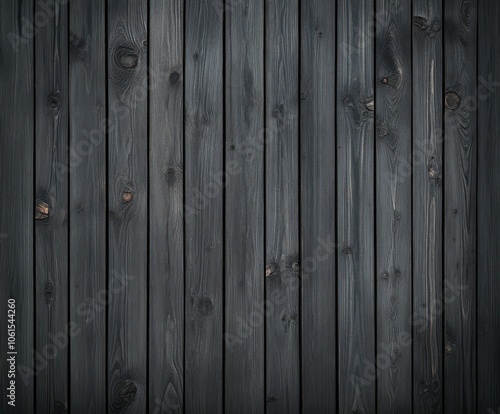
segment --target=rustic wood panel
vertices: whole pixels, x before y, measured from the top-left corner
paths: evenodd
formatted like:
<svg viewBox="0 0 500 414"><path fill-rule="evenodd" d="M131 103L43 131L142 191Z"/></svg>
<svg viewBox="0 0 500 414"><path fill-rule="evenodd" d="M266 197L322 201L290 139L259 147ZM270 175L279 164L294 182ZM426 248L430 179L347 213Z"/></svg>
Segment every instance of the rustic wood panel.
<svg viewBox="0 0 500 414"><path fill-rule="evenodd" d="M226 110L225 155L226 186L225 195L225 366L225 411L230 412L260 413L265 411L264 330L265 313L272 310L273 304L268 304L267 309L263 308L265 279L264 272L264 155L263 151L264 127L264 48L263 1L245 0L226 8L225 33L225 105Z"/></svg>
<svg viewBox="0 0 500 414"><path fill-rule="evenodd" d="M14 0L0 4L0 163L0 310L7 311L9 297L16 300L17 357L16 410L7 408L7 317L0 325L2 412L43 413L227 412L492 413L500 410L500 375L498 285L499 205L498 76L500 6L493 0L64 0Z"/></svg>
<svg viewBox="0 0 500 414"><path fill-rule="evenodd" d="M413 62L413 146L412 162L413 192L413 233L413 311L412 315L413 331L413 413L424 413L443 412L443 329L442 325L443 311L442 295L443 281L442 276L443 262L443 121L442 103L443 99L443 62L442 1L415 0L413 4L412 58Z"/></svg>
<svg viewBox="0 0 500 414"><path fill-rule="evenodd" d="M148 140L147 29L148 13L146 0L112 0L107 3L108 58L108 116L109 120L108 145L108 290L108 411L112 413L133 413L146 411L147 395L147 335L148 221Z"/></svg>
<svg viewBox="0 0 500 414"><path fill-rule="evenodd" d="M376 69L376 98L375 102L376 130L376 221L377 351L379 370L377 385L377 409L379 413L411 412L412 380L412 349L411 342L412 328L410 323L412 290L412 222L411 173L404 168L411 162L412 140L412 86L411 53L411 4L407 2L395 2L383 0L377 3Z"/></svg>
<svg viewBox="0 0 500 414"><path fill-rule="evenodd" d="M184 133L183 92L183 38L183 2L179 0L166 1L152 0L149 7L150 30L149 41L150 58L149 63L149 202L149 232L149 267L150 275L149 298L149 412L183 412L184 352L184 230L183 213L184 181L183 150Z"/></svg>
<svg viewBox="0 0 500 414"><path fill-rule="evenodd" d="M39 3L35 7L35 14L44 15L47 23L39 27L35 43L35 82L36 86L35 101L36 144L35 149L35 180L36 214L35 240L36 326L36 349L42 356L43 363L37 366L36 385L36 411L47 412L67 409L68 405L69 356L68 345L71 329L68 325L68 272L69 268L68 231L69 214L68 209L68 168L69 164L68 143L68 7L59 2L52 0L49 3L54 13L48 14Z"/></svg>
<svg viewBox="0 0 500 414"><path fill-rule="evenodd" d="M500 239L500 218L498 213L500 206L500 195L498 177L500 177L500 145L498 140L500 104L500 95L498 91L500 84L499 68L500 42L500 28L498 24L500 13L500 3L494 0L478 1L479 18L478 23L478 75L477 84L478 124L477 132L478 147L477 240L477 372L477 412L497 413L500 409L500 330L500 308L497 303L500 292L500 282L498 277L500 270L500 257L498 250Z"/></svg>
<svg viewBox="0 0 500 414"><path fill-rule="evenodd" d="M185 368L185 411L190 412L221 412L223 405L223 308L224 304L223 273L224 232L223 223L223 156L224 152L223 109L223 37L224 15L212 2L203 0L186 0L185 53L185 229L186 233L185 258L186 283Z"/></svg>
<svg viewBox="0 0 500 414"><path fill-rule="evenodd" d="M73 413L106 413L106 303L103 299L103 294L106 290L107 259L106 254L107 197L106 172L106 91L105 2L101 0L85 1L73 0L69 12L70 35L69 76L70 158L70 220L69 225L70 289L69 293L70 319L78 333L71 341L70 356L70 398Z"/></svg>
<svg viewBox="0 0 500 414"><path fill-rule="evenodd" d="M3 200L0 205L0 304L2 311L0 330L0 351L2 356L0 384L2 390L0 401L2 411L21 414L32 412L34 408L35 380L32 361L34 345L34 314L33 310L34 274L33 262L34 258L34 120L34 41L32 36L26 36L24 21L31 21L34 11L32 1L18 1L16 2L1 2L0 7L0 140L1 144L0 159L0 191ZM10 405L7 388L11 387L11 380L15 381L16 395L15 406ZM15 378L9 377L12 368L6 359L15 356L18 369ZM9 329L15 328L15 340L14 349L8 347ZM15 300L15 309L8 309L8 299ZM12 316L15 318L14 328L7 318Z"/></svg>
<svg viewBox="0 0 500 414"><path fill-rule="evenodd" d="M367 366L373 366L375 359L375 281L374 244L375 240L374 205L375 146L374 135L374 55L375 43L372 33L374 2L338 0L337 89L337 173L338 211L337 215L338 239L338 381L339 412L375 412L376 386L374 375L367 375Z"/></svg>
<svg viewBox="0 0 500 414"><path fill-rule="evenodd" d="M298 139L299 95L299 56L298 52L299 38L298 0L284 2L280 0L271 0L265 3L265 30L266 34L265 65L266 90L265 103L266 140L265 144L265 179L266 271L266 300L277 304L266 319L266 412L271 413L289 412L295 413L300 411L300 344L299 331L300 313L299 294L300 278L299 223L299 143Z"/></svg>
<svg viewBox="0 0 500 414"><path fill-rule="evenodd" d="M302 374L302 409L306 412L336 412L336 389L336 252L335 248L336 228L335 208L336 204L335 113L336 56L334 47L336 40L336 2L328 0L302 0L301 5L300 108L301 169L300 176L302 274L301 278ZM319 303L325 304L318 308Z"/></svg>
<svg viewBox="0 0 500 414"><path fill-rule="evenodd" d="M477 175L476 171L477 147L476 119L477 103L474 98L476 92L477 18L477 2L469 0L444 0L444 58L445 66L444 83L445 91L444 102L445 106L444 121L444 160L446 179L444 189L444 218L445 222L444 235L444 281L443 300L445 304L444 337L445 354L444 361L444 411L448 413L475 413L476 403L476 220L476 187Z"/></svg>

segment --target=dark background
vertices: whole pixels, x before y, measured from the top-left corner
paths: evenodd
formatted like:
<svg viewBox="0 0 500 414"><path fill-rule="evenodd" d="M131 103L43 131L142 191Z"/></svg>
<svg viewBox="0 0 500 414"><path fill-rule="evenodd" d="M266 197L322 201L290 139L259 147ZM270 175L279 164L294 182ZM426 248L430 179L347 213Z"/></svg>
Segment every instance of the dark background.
<svg viewBox="0 0 500 414"><path fill-rule="evenodd" d="M178 413L497 413L500 408L500 238L500 60L500 1L492 0L5 0L0 2L0 196L0 344L2 413ZM16 408L7 406L7 299L16 302Z"/></svg>

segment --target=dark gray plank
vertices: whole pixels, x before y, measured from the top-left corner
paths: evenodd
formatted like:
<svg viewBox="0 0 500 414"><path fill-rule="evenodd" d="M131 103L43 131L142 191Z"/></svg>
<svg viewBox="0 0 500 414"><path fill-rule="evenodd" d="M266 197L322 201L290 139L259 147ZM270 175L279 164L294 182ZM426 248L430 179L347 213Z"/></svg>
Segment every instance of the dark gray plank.
<svg viewBox="0 0 500 414"><path fill-rule="evenodd" d="M301 0L301 90L300 113L301 165L301 202L302 298L301 306L302 336L302 403L304 412L336 412L336 280L336 251L335 247L336 227L335 207L336 203L335 177L336 173L335 150L335 89L336 58L335 54L336 32L336 1L326 0Z"/></svg>
<svg viewBox="0 0 500 414"><path fill-rule="evenodd" d="M375 359L375 310L374 217L374 111L374 40L370 29L374 22L373 16L374 4L372 0L338 0L337 124L338 241L339 245L338 258L338 395L340 412L375 412L375 377L369 374Z"/></svg>
<svg viewBox="0 0 500 414"><path fill-rule="evenodd" d="M226 412L263 413L265 408L264 325L264 313L258 305L264 302L264 181L263 166L264 88L263 73L264 38L263 1L243 0L226 9L226 52L225 56L226 80L226 164L225 235L226 239L225 262L225 406Z"/></svg>
<svg viewBox="0 0 500 414"><path fill-rule="evenodd" d="M109 113L108 162L108 199L109 217L108 240L108 286L109 290L108 321L108 411L112 413L134 413L146 411L147 319L147 268L148 246L147 242L148 188L148 146L147 125L148 119L147 58L147 4L145 0L110 0L108 4L108 109Z"/></svg>
<svg viewBox="0 0 500 414"><path fill-rule="evenodd" d="M23 414L33 412L34 390L34 380L32 358L34 345L33 328L33 263L34 258L33 245L33 213L34 207L33 192L34 125L33 112L34 91L33 36L26 36L26 23L33 19L33 1L18 0L0 3L0 109L0 192L2 196L0 207L0 304L2 311L0 330L1 373L0 382L1 388L0 411ZM11 380L15 381L15 407L7 404L12 400L7 395ZM17 366L16 378L9 378L11 369L7 359L14 356ZM13 350L8 345L8 329L15 328L15 342ZM14 300L15 309L8 309L9 298ZM8 316L15 316L14 327L8 321Z"/></svg>
<svg viewBox="0 0 500 414"><path fill-rule="evenodd" d="M376 5L377 26L376 47L376 100L375 105L376 125L376 222L377 332L378 377L377 388L377 412L384 413L411 412L412 384L412 349L411 342L412 330L410 322L412 290L412 225L411 176L405 168L411 161L412 125L411 104L412 79L411 64L411 3L380 0Z"/></svg>
<svg viewBox="0 0 500 414"><path fill-rule="evenodd" d="M72 339L70 353L70 398L73 413L106 413L106 302L102 299L106 288L106 133L104 121L106 116L105 17L105 2L101 0L72 0L70 10L69 102L70 120L70 143L71 167L69 173L70 183L70 319L77 327L79 334Z"/></svg>
<svg viewBox="0 0 500 414"><path fill-rule="evenodd" d="M442 332L442 313L443 217L442 206L443 198L442 127L443 73L442 50L442 0L414 0L413 5L413 145L412 167L413 187L413 275L413 367L413 402L414 414L423 413L442 412L442 395L443 389L442 366L443 349Z"/></svg>
<svg viewBox="0 0 500 414"><path fill-rule="evenodd" d="M498 90L500 85L500 65L498 59L500 55L500 27L498 23L500 16L500 3L496 0L486 0L478 2L478 37L478 72L477 95L479 107L478 111L478 162L477 237L477 296L478 300L477 331L477 412L497 413L500 409L500 330L500 308L497 303L500 292L500 258L498 246L500 245L500 193L499 183L500 171L500 142L498 138L500 127L500 94Z"/></svg>
<svg viewBox="0 0 500 414"><path fill-rule="evenodd" d="M222 412L223 402L223 273L223 185L221 176L223 171L223 22L222 15L210 0L186 0L185 53L185 222L186 239L185 248L186 283L185 370L185 413Z"/></svg>
<svg viewBox="0 0 500 414"><path fill-rule="evenodd" d="M298 413L300 409L300 330L299 298L300 290L299 211L299 143L298 139L299 93L299 27L298 0L283 1L271 0L265 3L266 40L265 59L266 94L265 103L266 141L265 150L266 266L266 300L274 305L273 310L266 319L266 396L268 413Z"/></svg>
<svg viewBox="0 0 500 414"><path fill-rule="evenodd" d="M184 344L184 238L183 215L183 16L184 9L182 0L152 0L149 7L150 41L149 45L150 55L150 99L149 127L150 135L149 185L150 241L149 259L150 263L149 326L149 406L151 412L183 412Z"/></svg>
<svg viewBox="0 0 500 414"><path fill-rule="evenodd" d="M40 412L51 412L68 408L68 344L72 329L68 325L68 186L69 175L67 171L69 166L68 149L68 9L67 5L55 0L45 3L54 10L49 14L40 2L35 5L35 14L46 16L46 24L38 26L36 37L35 58L36 76L35 121L36 125L35 174L37 213L37 220L35 228L36 320L36 348L43 356L47 363L38 365L36 381L36 409ZM63 337L56 346L54 337Z"/></svg>
<svg viewBox="0 0 500 414"><path fill-rule="evenodd" d="M444 130L445 134L444 155L446 174L444 200L445 218L444 249L444 301L445 305L444 336L444 407L446 413L473 413L476 408L476 207L476 183L477 179L476 164L477 127L476 120L477 104L475 100L476 89L477 39L477 0L445 0L444 6L445 14L444 25L445 99ZM459 296L451 295L450 286L459 288ZM462 100L458 103L456 99L457 95Z"/></svg>

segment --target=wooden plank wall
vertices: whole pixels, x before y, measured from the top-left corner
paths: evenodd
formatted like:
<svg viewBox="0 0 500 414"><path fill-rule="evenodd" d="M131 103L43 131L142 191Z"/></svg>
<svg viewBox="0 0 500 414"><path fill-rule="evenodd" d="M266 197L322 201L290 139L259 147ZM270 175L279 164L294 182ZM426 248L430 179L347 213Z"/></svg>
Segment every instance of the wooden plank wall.
<svg viewBox="0 0 500 414"><path fill-rule="evenodd" d="M1 412L11 413L274 413L500 413L500 253L500 146L498 136L500 109L500 2L491 0L14 0L0 2L0 308Z"/></svg>

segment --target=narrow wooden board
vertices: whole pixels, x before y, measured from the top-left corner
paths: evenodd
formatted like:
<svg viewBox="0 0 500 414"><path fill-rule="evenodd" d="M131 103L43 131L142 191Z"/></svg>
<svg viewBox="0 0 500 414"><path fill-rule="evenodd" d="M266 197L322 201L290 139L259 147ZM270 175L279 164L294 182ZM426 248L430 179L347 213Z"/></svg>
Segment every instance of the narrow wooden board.
<svg viewBox="0 0 500 414"><path fill-rule="evenodd" d="M266 310L262 307L264 300L265 267L264 248L264 154L263 150L264 128L264 18L263 1L243 0L226 8L225 21L225 80L226 124L225 159L226 182L225 209L225 363L225 410L229 412L250 413L261 413L265 411L264 322Z"/></svg>
<svg viewBox="0 0 500 414"><path fill-rule="evenodd" d="M336 413L337 398L336 389L336 281L336 223L335 208L336 204L335 115L336 58L335 53L336 33L336 1L326 0L302 0L301 5L300 109L301 171L300 177L301 189L301 229L302 273L301 277L302 369L302 409L306 412L323 412Z"/></svg>
<svg viewBox="0 0 500 414"><path fill-rule="evenodd" d="M475 96L476 92L477 66L477 0L444 0L444 69L445 103L444 124L445 139L444 146L444 159L446 174L444 190L444 218L445 222L444 245L444 288L443 299L445 304L444 337L444 411L451 414L476 412L476 245L477 173L476 169L477 151L477 104ZM460 101L456 102L456 95Z"/></svg>
<svg viewBox="0 0 500 414"><path fill-rule="evenodd" d="M150 55L149 66L149 141L149 201L150 222L149 227L149 264L150 276L149 299L149 412L183 412L184 351L184 250L183 195L184 170L183 161L183 75L183 0L151 0L149 8L150 39L149 44Z"/></svg>
<svg viewBox="0 0 500 414"><path fill-rule="evenodd" d="M68 231L69 224L68 201L69 160L68 147L68 9L67 4L52 0L47 3L53 10L48 14L39 2L35 7L35 15L45 16L46 24L37 26L35 45L35 81L36 87L35 106L36 143L35 154L35 194L38 211L35 229L36 325L36 349L42 356L43 363L37 364L36 387L36 410L42 412L60 411L68 408L69 381L69 342L72 330L68 325L68 272L69 268Z"/></svg>
<svg viewBox="0 0 500 414"><path fill-rule="evenodd" d="M146 412L147 396L147 329L148 193L148 142L147 27L148 13L146 0L112 0L107 3L108 57L108 116L109 120L108 153L108 287L109 291L108 320L108 411L112 413L129 413Z"/></svg>
<svg viewBox="0 0 500 414"><path fill-rule="evenodd" d="M382 0L376 4L376 74L375 131L376 149L376 251L377 305L376 309L378 378L377 383L377 412L382 413L411 412L412 384L412 327L410 321L412 306L412 186L411 170L406 169L412 159L412 101L411 38L412 32L411 3Z"/></svg>
<svg viewBox="0 0 500 414"><path fill-rule="evenodd" d="M413 5L413 31L412 35L413 83L413 149L411 174L413 178L413 268L413 311L412 315L413 333L413 414L443 412L443 345L442 334L443 304L442 300L443 240L443 127L442 118L443 86L442 1L414 0Z"/></svg>
<svg viewBox="0 0 500 414"><path fill-rule="evenodd" d="M0 411L23 414L33 412L35 391L33 370L34 328L33 294L34 266L34 199L33 195L34 181L34 68L33 36L26 36L26 22L31 21L33 14L33 2L22 0L0 3L0 109L0 137L1 141L0 162L0 192L2 199L0 206L0 304L2 311L0 330L1 373L0 382L1 390ZM7 395L11 380L15 380L15 407L8 404L11 400ZM6 359L15 356L17 371L15 378L11 378L11 365ZM15 338L14 349L10 349L8 328L15 329ZM15 309L9 309L8 300L14 300ZM11 315L15 320L13 328L8 319Z"/></svg>
<svg viewBox="0 0 500 414"><path fill-rule="evenodd" d="M70 399L73 413L106 413L106 303L104 296L107 288L106 227L107 223L106 146L106 130L105 126L106 108L106 51L105 2L101 0L72 0L70 9L69 99L70 135L70 238L69 242L70 274L70 319L79 333L71 339L70 354Z"/></svg>
<svg viewBox="0 0 500 414"><path fill-rule="evenodd" d="M337 215L338 245L338 382L339 412L375 412L376 378L372 368L375 360L375 275L374 250L375 234L374 205L375 147L374 124L374 55L375 41L372 33L374 4L372 0L338 0L337 89L337 171L338 211Z"/></svg>
<svg viewBox="0 0 500 414"><path fill-rule="evenodd" d="M500 291L500 257L499 253L500 237L500 193L499 189L500 165L500 143L498 137L500 126L500 90L500 67L498 59L500 55L500 27L498 23L500 15L500 3L495 0L478 1L479 20L477 97L478 107L478 162L477 227L477 300L478 307L477 324L477 408L475 412L493 414L500 411L500 336L500 309L498 302Z"/></svg>
<svg viewBox="0 0 500 414"><path fill-rule="evenodd" d="M223 267L224 239L223 214L224 186L222 179L224 165L223 106L223 15L213 2L202 0L187 0L185 12L185 167L185 270L186 274L185 309L185 412L220 412L223 408L223 345L224 279Z"/></svg>

